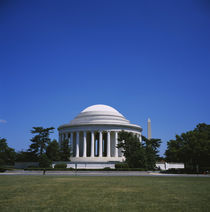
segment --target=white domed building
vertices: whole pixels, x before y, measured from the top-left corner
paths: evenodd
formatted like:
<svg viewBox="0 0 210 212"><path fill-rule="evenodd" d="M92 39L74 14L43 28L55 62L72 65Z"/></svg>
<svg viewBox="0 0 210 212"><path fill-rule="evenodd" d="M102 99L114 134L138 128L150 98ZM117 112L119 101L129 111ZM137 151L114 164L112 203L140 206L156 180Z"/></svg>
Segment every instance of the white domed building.
<svg viewBox="0 0 210 212"><path fill-rule="evenodd" d="M118 143L118 133L123 130L129 132L136 134L141 142L141 135L142 129L140 126L132 124L120 113L112 107L105 105L93 105L85 109L79 114L68 124L61 125L58 129L59 133L59 142L61 142L65 139L68 139L70 142L72 152L71 161L67 167L72 167L76 163L79 167L84 168L99 168L108 167L108 164L113 164L117 162L122 162L124 158L121 150L116 147Z"/></svg>

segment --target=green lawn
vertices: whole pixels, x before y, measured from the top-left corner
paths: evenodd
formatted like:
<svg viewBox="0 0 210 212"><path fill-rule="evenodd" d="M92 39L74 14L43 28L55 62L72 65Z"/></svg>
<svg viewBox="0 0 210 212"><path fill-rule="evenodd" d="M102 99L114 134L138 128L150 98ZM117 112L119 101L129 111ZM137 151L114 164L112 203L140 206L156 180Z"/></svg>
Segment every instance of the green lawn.
<svg viewBox="0 0 210 212"><path fill-rule="evenodd" d="M132 211L210 211L210 178L167 177L85 177L53 176L0 176L0 211L38 211L42 210L49 211Z"/></svg>

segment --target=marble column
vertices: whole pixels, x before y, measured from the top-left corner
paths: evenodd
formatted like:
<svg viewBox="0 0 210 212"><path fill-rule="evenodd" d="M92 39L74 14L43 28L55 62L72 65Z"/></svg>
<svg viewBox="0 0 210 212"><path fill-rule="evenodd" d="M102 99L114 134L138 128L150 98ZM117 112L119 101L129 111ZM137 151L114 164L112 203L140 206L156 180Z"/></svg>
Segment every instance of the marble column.
<svg viewBox="0 0 210 212"><path fill-rule="evenodd" d="M62 136L60 132L59 135L59 144L61 144Z"/></svg>
<svg viewBox="0 0 210 212"><path fill-rule="evenodd" d="M71 133L70 142L70 147L71 153L73 156L73 137L74 135L72 131Z"/></svg>
<svg viewBox="0 0 210 212"><path fill-rule="evenodd" d="M110 157L110 131L107 131L107 157Z"/></svg>
<svg viewBox="0 0 210 212"><path fill-rule="evenodd" d="M140 133L139 138L140 143L142 143L142 137Z"/></svg>
<svg viewBox="0 0 210 212"><path fill-rule="evenodd" d="M87 157L87 147L86 136L86 132L83 132L83 157Z"/></svg>
<svg viewBox="0 0 210 212"><path fill-rule="evenodd" d="M94 135L94 131L91 131L91 157L94 157L95 156L94 151L94 139L95 141Z"/></svg>
<svg viewBox="0 0 210 212"><path fill-rule="evenodd" d="M118 141L118 133L119 132L115 131L115 157L118 157L118 147L117 149Z"/></svg>
<svg viewBox="0 0 210 212"><path fill-rule="evenodd" d="M99 157L102 157L102 135L103 137L102 131L99 131Z"/></svg>
<svg viewBox="0 0 210 212"><path fill-rule="evenodd" d="M76 157L79 157L79 132L76 132Z"/></svg>
<svg viewBox="0 0 210 212"><path fill-rule="evenodd" d="M68 140L68 133L66 133L65 138L65 140Z"/></svg>
<svg viewBox="0 0 210 212"><path fill-rule="evenodd" d="M62 143L65 139L65 133L63 133L62 136Z"/></svg>

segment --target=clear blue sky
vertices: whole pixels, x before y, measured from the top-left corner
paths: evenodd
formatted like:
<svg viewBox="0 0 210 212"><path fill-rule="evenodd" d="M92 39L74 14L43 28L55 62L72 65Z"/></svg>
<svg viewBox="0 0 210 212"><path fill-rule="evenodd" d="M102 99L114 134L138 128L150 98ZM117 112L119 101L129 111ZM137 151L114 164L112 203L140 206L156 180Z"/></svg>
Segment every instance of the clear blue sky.
<svg viewBox="0 0 210 212"><path fill-rule="evenodd" d="M147 117L151 117L153 137L162 138L161 155L164 151L168 140L173 139L175 135L193 129L198 123L203 122L210 124L210 90L209 86L210 74L210 4L207 0L153 1L112 0L44 1L0 0L0 136L7 138L9 146L19 150L28 148L31 136L30 131L33 126L54 127L67 123L77 115L83 109L94 104L106 104L114 107L133 123L141 125L146 136ZM57 138L57 129L52 137Z"/></svg>

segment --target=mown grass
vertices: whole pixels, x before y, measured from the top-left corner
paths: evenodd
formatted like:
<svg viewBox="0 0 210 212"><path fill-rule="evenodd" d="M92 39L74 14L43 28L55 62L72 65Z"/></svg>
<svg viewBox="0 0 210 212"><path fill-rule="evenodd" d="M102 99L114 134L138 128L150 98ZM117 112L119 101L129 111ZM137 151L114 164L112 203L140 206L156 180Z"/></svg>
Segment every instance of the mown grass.
<svg viewBox="0 0 210 212"><path fill-rule="evenodd" d="M210 178L167 177L80 177L76 176L72 177L68 176L0 176L0 211L210 211Z"/></svg>

